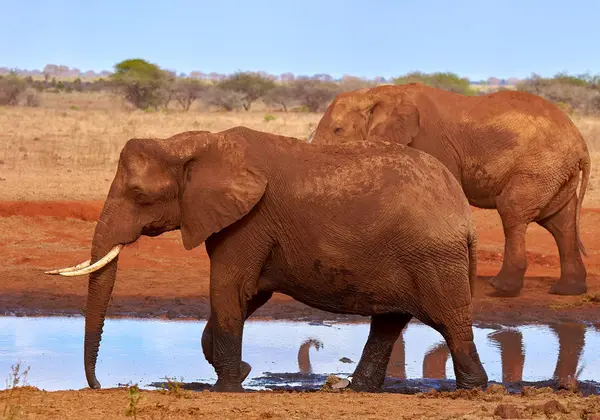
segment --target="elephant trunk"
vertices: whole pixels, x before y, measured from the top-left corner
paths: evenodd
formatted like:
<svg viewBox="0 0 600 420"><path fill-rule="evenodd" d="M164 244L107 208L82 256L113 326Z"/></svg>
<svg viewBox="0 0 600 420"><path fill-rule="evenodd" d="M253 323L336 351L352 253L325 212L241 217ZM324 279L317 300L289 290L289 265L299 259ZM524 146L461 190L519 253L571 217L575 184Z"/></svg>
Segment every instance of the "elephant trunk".
<svg viewBox="0 0 600 420"><path fill-rule="evenodd" d="M89 274L88 294L87 298L85 318L84 359L84 364L86 376L89 386L94 389L99 389L101 386L96 377L96 362L107 309L115 281L118 262L118 255L107 264ZM92 246L91 257L92 265L107 255L119 243L114 240L117 236L116 232L112 232L109 221L117 219L109 207L105 207L95 230Z"/></svg>

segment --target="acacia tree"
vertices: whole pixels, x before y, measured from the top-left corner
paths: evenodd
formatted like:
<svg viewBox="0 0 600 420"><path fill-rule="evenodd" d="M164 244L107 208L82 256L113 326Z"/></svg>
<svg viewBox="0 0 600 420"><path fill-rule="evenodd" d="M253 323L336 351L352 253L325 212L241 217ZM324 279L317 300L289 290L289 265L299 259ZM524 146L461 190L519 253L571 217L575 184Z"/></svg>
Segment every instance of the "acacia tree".
<svg viewBox="0 0 600 420"><path fill-rule="evenodd" d="M158 108L160 105L165 103L165 93L169 91L168 87L173 80L172 74L142 59L127 59L115 65L115 72L110 77L111 81L123 92L126 99L139 109L146 109L150 107Z"/></svg>
<svg viewBox="0 0 600 420"><path fill-rule="evenodd" d="M310 112L317 112L328 105L340 91L340 87L334 83L321 82L317 80L313 80L306 78L297 78L293 85L293 94L300 104L304 105Z"/></svg>
<svg viewBox="0 0 600 420"><path fill-rule="evenodd" d="M252 103L264 96L272 89L276 86L273 80L263 75L250 72L238 72L219 83L220 89L228 90L242 94L242 105L247 112L250 108Z"/></svg>
<svg viewBox="0 0 600 420"><path fill-rule="evenodd" d="M173 95L185 111L188 111L195 100L196 101L207 89L207 85L200 80L191 78L180 78L174 82L172 91Z"/></svg>

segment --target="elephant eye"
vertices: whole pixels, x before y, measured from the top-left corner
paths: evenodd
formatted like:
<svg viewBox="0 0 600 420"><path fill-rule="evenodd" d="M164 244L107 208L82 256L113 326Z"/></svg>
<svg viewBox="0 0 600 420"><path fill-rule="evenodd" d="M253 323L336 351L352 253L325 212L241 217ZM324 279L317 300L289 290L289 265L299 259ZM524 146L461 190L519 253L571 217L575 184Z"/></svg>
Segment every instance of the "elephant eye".
<svg viewBox="0 0 600 420"><path fill-rule="evenodd" d="M337 135L341 134L343 132L343 128L339 127L338 127L334 129L334 134Z"/></svg>
<svg viewBox="0 0 600 420"><path fill-rule="evenodd" d="M133 190L133 197L135 201L141 204L146 204L149 202L149 198L147 194L146 194L141 190L137 188Z"/></svg>

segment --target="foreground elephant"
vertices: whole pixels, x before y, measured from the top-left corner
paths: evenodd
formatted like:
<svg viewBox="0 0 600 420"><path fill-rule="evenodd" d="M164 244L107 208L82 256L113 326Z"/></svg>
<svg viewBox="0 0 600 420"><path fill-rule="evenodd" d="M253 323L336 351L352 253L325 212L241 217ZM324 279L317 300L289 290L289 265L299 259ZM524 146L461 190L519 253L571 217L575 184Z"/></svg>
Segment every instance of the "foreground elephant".
<svg viewBox="0 0 600 420"><path fill-rule="evenodd" d="M391 140L427 152L442 162L461 184L470 204L480 208L497 209L501 217L505 235L504 260L500 271L489 283L504 296L517 296L522 288L527 265L525 239L528 224L534 221L548 230L554 237L558 246L561 264L561 276L549 293L564 295L578 295L586 292L586 271L579 251L585 252L579 234L579 216L590 173L590 159L586 144L579 131L567 116L552 103L535 95L513 91L503 91L484 96L470 97L414 83L397 86L382 86L340 94L328 108L318 125L312 140L314 144L329 144L344 141L369 140ZM576 192L581 170L582 180L579 199Z"/></svg>
<svg viewBox="0 0 600 420"><path fill-rule="evenodd" d="M123 147L115 176L94 233L89 267L57 270L68 276L90 273L85 322L84 366L89 387L100 388L95 371L101 333L117 270L117 256L121 248L143 235L152 236L180 228L184 247L189 250L204 243L210 259L210 295L211 313L201 339L206 360L215 368L218 378L213 391L243 391L241 384L251 369L241 358L244 320L271 298L273 292L282 292L310 306L331 312L371 316L370 333L352 383L353 390L378 390L382 386L393 345L403 328L413 316L440 332L450 347L458 387L471 388L488 383L474 343L471 317L473 284L476 267L475 239L470 207L458 184L447 169L430 155L395 144L359 144L319 147L301 141L239 127L218 133L185 132L167 139L132 139Z"/></svg>

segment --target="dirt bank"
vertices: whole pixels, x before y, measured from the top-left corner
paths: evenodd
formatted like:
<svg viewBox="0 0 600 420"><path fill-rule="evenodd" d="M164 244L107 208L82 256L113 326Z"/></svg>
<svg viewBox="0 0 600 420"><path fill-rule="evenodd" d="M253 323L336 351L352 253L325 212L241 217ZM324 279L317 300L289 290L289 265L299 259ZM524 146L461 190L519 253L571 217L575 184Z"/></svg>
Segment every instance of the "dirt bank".
<svg viewBox="0 0 600 420"><path fill-rule="evenodd" d="M5 262L0 269L0 313L26 315L81 314L85 305L87 277L70 278L44 275L43 270L73 265L89 258L89 249L95 225L103 201L18 202L0 202L0 251ZM582 238L589 254L585 261L588 272L588 295L583 297L562 297L547 294L560 272L558 253L552 235L537 225L530 225L527 240L529 266L524 290L519 298L499 298L488 296L492 291L486 280L498 271L501 265L504 239L500 220L496 212L474 209L479 237L479 275L474 306L474 318L477 323L501 323L505 324L569 320L600 322L600 304L595 297L600 290L600 209L584 209L581 221ZM121 253L118 277L109 309L109 316L168 317L188 317L205 318L208 313L209 260L202 246L188 252L183 248L179 232L171 232L156 238L141 237L138 242L125 248ZM283 319L365 319L360 317L341 317L310 308L282 295L277 295L255 315Z"/></svg>
<svg viewBox="0 0 600 420"><path fill-rule="evenodd" d="M173 391L142 391L129 398L127 389L117 389L45 392L30 388L18 389L14 391L0 391L0 410L6 407L19 414L12 418L43 419L123 419L128 409L132 418L145 419L167 418L172 419L223 418L232 419L354 419L446 419L450 418L473 419L513 418L597 419L600 408L600 396L582 397L567 391L558 392L530 391L524 395L505 395L502 389L491 387L486 392L478 391L443 393L436 392L411 395L389 394L370 394L318 392L312 393L262 392L239 394L214 394L209 392ZM136 396L140 398L134 403L135 417L130 407Z"/></svg>

